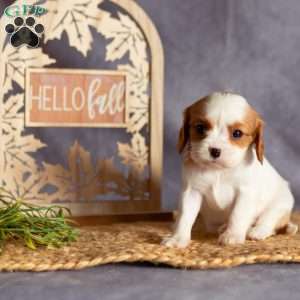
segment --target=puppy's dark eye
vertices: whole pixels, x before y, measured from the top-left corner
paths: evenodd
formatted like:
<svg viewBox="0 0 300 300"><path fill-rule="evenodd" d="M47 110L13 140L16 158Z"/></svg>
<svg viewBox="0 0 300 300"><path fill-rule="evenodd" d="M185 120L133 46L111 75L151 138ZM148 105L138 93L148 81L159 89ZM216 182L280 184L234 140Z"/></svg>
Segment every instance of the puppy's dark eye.
<svg viewBox="0 0 300 300"><path fill-rule="evenodd" d="M243 136L243 132L242 131L237 129L238 130L234 130L232 133L233 138L238 139L242 137Z"/></svg>
<svg viewBox="0 0 300 300"><path fill-rule="evenodd" d="M207 129L207 127L203 124L199 123L201 124L197 124L195 127L196 130L198 134L203 135L204 135Z"/></svg>

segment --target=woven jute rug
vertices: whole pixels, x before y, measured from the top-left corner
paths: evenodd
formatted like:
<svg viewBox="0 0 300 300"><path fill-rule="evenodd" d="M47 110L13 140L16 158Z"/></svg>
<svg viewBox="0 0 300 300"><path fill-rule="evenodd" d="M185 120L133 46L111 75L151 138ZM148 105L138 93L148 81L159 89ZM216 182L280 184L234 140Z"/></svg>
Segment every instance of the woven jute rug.
<svg viewBox="0 0 300 300"><path fill-rule="evenodd" d="M176 267L192 269L205 269L231 267L243 264L287 262L300 262L300 233L293 236L281 234L260 242L248 241L244 245L228 246L219 246L216 236L209 236L196 232L189 247L185 249L168 248L160 245L161 239L170 233L170 224L151 222L144 223L138 222L80 228L81 233L78 241L59 249L51 249L39 248L34 251L29 249L14 241L8 243L0 256L0 271L41 271L78 269L111 263L128 262L150 262L156 264L164 264ZM300 213L293 215L293 221L300 224Z"/></svg>

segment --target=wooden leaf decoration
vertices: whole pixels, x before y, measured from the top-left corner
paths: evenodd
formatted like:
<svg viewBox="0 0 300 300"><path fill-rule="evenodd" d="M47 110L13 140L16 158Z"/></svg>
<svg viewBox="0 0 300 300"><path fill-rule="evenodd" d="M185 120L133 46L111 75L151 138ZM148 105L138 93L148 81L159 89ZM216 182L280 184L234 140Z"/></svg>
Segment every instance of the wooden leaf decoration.
<svg viewBox="0 0 300 300"><path fill-rule="evenodd" d="M130 114L129 123L127 129L127 131L132 132L137 132L141 130L148 122L149 115L146 104L143 108L140 104L141 107L132 107L130 110ZM141 103L142 105L142 101L141 99Z"/></svg>
<svg viewBox="0 0 300 300"><path fill-rule="evenodd" d="M129 124L127 130L132 133L141 131L144 126L148 123L149 116L148 112L149 108L149 97L147 93L149 73L149 64L145 62L139 61L139 64L134 67L133 65L119 65L118 68L119 69L127 72L129 79L129 115L130 113Z"/></svg>
<svg viewBox="0 0 300 300"><path fill-rule="evenodd" d="M23 136L19 135L14 136L8 135L2 135L2 142L4 145L3 157L4 161L4 171L6 172L8 169L23 170L24 173L28 171L32 171L36 169L36 162L34 158L29 154L35 152L40 149L46 146L46 145L32 135Z"/></svg>
<svg viewBox="0 0 300 300"><path fill-rule="evenodd" d="M68 165L69 169L65 169L60 165L52 165L45 163L43 165L47 174L47 179L50 184L54 186L58 189L59 195L62 195L59 200L62 201L78 201L83 200L88 201L93 200L97 192L95 188L96 174L96 170L93 166L91 160L91 155L76 141L69 150L68 157Z"/></svg>
<svg viewBox="0 0 300 300"><path fill-rule="evenodd" d="M23 90L24 88L25 68L30 67L40 67L54 63L55 63L55 59L50 58L47 54L42 53L42 49L39 48L35 49L30 49L26 47L16 48L12 47L7 44L4 50L1 54L0 67L0 73L3 73L4 75L2 86L4 86L2 92L3 96L7 92L12 88L12 81L15 81Z"/></svg>
<svg viewBox="0 0 300 300"><path fill-rule="evenodd" d="M90 153L83 148L78 142L75 142L73 146L70 148L68 156L68 170L58 164L54 165L43 163L46 182L56 188L57 192L54 194L49 196L52 202L61 201L61 202L80 201L93 201L98 195L113 194L127 197L131 195L131 199L135 199L148 191L145 187L144 179L141 180L140 176L129 174L129 178L125 177L123 173L117 169L113 162L112 158L108 159L98 160L95 168L92 163Z"/></svg>
<svg viewBox="0 0 300 300"><path fill-rule="evenodd" d="M69 44L74 47L85 56L91 48L92 36L89 26L94 26L101 22L102 16L109 13L98 10L98 5L104 0L62 0L58 1L54 0L48 0L49 4L49 11L48 13L53 15L48 29L45 33L45 40L59 39L64 31L66 32L69 39ZM57 8L59 5L59 11Z"/></svg>
<svg viewBox="0 0 300 300"><path fill-rule="evenodd" d="M22 94L16 94L18 95L10 96L8 99L3 105L2 123L1 125L3 133L4 134L12 135L15 134L20 134L21 132L24 128L24 113L20 111L23 108L24 104L24 95Z"/></svg>
<svg viewBox="0 0 300 300"><path fill-rule="evenodd" d="M142 173L148 161L148 152L147 148L145 144L145 139L141 134L137 133L135 133L131 141L131 145L127 144L118 143L118 147L119 155L122 158L122 162L127 165L128 165L133 168L133 169L139 173Z"/></svg>
<svg viewBox="0 0 300 300"><path fill-rule="evenodd" d="M64 202L68 202L72 200L76 202L76 189L73 185L71 172L67 170L58 164L54 165L43 162L44 173L48 184L56 188L55 192L47 196L48 202L57 202L59 201Z"/></svg>
<svg viewBox="0 0 300 300"><path fill-rule="evenodd" d="M104 16L102 21L96 29L101 33L107 38L112 39L112 41L108 45L106 49L106 60L111 61L122 58L129 51L129 56L131 60L136 60L137 56L140 59L146 59L146 43L144 39L143 35L140 30L137 26L135 22L130 19L130 17L119 12L118 14L119 19L115 19L108 15Z"/></svg>
<svg viewBox="0 0 300 300"><path fill-rule="evenodd" d="M98 184L99 182L101 187L99 193L107 194L108 193L113 193L117 195L121 195L129 198L129 200L145 200L149 198L149 181L142 176L139 172L137 172L133 169L129 172L126 178L123 173L118 170L114 164L113 157L109 159L99 160L98 163L99 177Z"/></svg>
<svg viewBox="0 0 300 300"><path fill-rule="evenodd" d="M5 175L2 180L1 186L5 190L15 198L19 198L25 201L43 201L49 194L41 192L45 185L45 181L44 174L38 173L38 169L32 170L31 169L32 173L28 172L24 174L20 169L17 170L13 168L9 168L5 173Z"/></svg>
<svg viewBox="0 0 300 300"><path fill-rule="evenodd" d="M146 94L147 92L148 87L149 71L149 64L146 62L140 62L139 64L135 65L125 64L127 65L118 65L118 69L127 72L129 79L129 86L130 90L129 90L132 95L133 100L132 101L131 99L132 105L138 105L139 103L138 99L135 99L134 95ZM133 102L134 99L137 102Z"/></svg>
<svg viewBox="0 0 300 300"><path fill-rule="evenodd" d="M99 193L102 194L113 193L117 195L128 196L129 188L130 188L128 184L127 179L122 172L118 170L114 164L113 158L108 159L98 160L98 173Z"/></svg>
<svg viewBox="0 0 300 300"><path fill-rule="evenodd" d="M75 141L74 145L70 148L68 157L68 161L70 169L72 175L72 179L74 182L78 181L82 182L83 181L89 182L90 180L95 174L94 168L91 160L91 156L89 152L84 149L78 142L79 141Z"/></svg>

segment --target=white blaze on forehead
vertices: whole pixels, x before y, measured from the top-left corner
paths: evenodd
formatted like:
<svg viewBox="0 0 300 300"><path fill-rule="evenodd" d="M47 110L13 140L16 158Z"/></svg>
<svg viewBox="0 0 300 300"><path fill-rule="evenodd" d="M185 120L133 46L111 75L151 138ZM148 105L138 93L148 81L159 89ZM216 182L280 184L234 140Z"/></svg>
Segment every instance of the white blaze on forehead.
<svg viewBox="0 0 300 300"><path fill-rule="evenodd" d="M236 94L226 93L212 93L208 98L206 109L206 114L209 120L216 124L220 125L224 125L224 124L228 125L232 124L236 122L242 121L249 107L249 105L246 100L246 99L241 96Z"/></svg>

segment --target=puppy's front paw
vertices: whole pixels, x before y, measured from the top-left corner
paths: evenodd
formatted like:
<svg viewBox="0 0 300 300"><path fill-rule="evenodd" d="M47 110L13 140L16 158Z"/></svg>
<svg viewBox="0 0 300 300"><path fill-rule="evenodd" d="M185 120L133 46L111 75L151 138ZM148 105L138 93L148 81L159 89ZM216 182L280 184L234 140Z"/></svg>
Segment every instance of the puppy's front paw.
<svg viewBox="0 0 300 300"><path fill-rule="evenodd" d="M226 231L222 233L219 237L219 243L223 245L228 245L241 244L245 242L245 237L242 235L235 233L229 232L231 231L226 230Z"/></svg>
<svg viewBox="0 0 300 300"><path fill-rule="evenodd" d="M184 238L177 235L174 235L163 239L162 243L161 244L166 246L169 247L173 247L184 248L188 246L190 241L190 239L188 238Z"/></svg>

